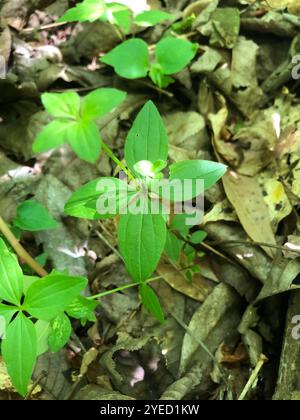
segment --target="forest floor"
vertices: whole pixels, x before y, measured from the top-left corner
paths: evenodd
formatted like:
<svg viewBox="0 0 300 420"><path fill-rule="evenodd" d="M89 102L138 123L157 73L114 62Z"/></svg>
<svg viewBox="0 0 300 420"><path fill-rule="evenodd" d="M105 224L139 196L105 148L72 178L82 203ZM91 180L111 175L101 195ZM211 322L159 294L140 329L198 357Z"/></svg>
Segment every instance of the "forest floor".
<svg viewBox="0 0 300 420"><path fill-rule="evenodd" d="M5 72L0 79L0 216L13 226L19 205L30 198L41 203L58 223L57 229L36 232L16 231L23 246L32 256L43 261L46 271L57 270L88 277L89 287L85 294L95 294L131 283L117 248L117 223L115 219L91 221L69 217L64 214L65 203L72 193L88 181L116 173L115 164L103 153L97 163L93 165L79 159L67 145L40 155L33 155L32 143L48 118L39 99L43 92L77 91L81 96L98 87L114 87L128 92L127 99L112 112L97 122L104 140L122 161L124 141L136 114L147 100L152 99L163 117L170 143L169 160L175 162L186 159L205 159L223 162L230 168L221 181L205 193L205 216L200 228L208 234L205 241L188 250L176 264L164 255L157 269L160 279L152 284L162 303L166 318L162 325L142 308L136 287L102 298L96 310L97 321L81 326L78 320L73 322L74 332L67 346L58 353L47 352L39 358L33 378L36 386L31 399L160 399L231 400L300 399L300 295L299 288L300 258L300 221L298 212L300 195L300 139L299 62L294 58L300 50L300 8L297 1L278 0L257 2L244 0L220 1L218 6L238 8L241 18L240 27L225 19L212 26L211 15L203 15L204 6L219 2L182 0L148 1L154 7L163 8L178 19L183 17L189 29L181 34L199 45L199 52L189 67L175 75L175 82L166 89L156 88L149 79L125 81L97 59L121 42L114 26L103 22L58 24L55 20L76 2L64 0L0 0L0 54L5 60ZM138 35L152 46L168 31L172 30L172 22L139 31ZM19 398L13 389L4 364L0 356L0 399ZM200 270L187 276L181 269L192 261ZM24 271L35 274L24 264Z"/></svg>

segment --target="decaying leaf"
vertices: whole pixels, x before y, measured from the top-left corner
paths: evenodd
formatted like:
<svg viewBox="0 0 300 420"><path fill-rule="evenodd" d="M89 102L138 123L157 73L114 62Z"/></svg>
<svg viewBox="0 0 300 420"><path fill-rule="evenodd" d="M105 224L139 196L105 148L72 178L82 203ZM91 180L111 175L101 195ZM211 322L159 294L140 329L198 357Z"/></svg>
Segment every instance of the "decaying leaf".
<svg viewBox="0 0 300 420"><path fill-rule="evenodd" d="M275 238L271 225L271 221L268 209L263 199L262 192L256 179L244 176L230 170L223 178L223 183L227 197L235 209L243 227L251 239L257 242L268 244L272 246L277 244ZM274 249L266 247L263 247L266 253L271 257L275 255Z"/></svg>
<svg viewBox="0 0 300 420"><path fill-rule="evenodd" d="M193 278L192 282L188 282L186 278L179 272L175 268L170 265L164 264L162 263L158 266L157 271L170 286L174 289L180 292L189 297L198 301L203 302L207 296L212 292L212 288L209 282L203 277L199 274L196 274Z"/></svg>
<svg viewBox="0 0 300 420"><path fill-rule="evenodd" d="M221 284L215 287L212 293L198 309L194 314L188 326L188 330L185 335L183 342L181 355L180 370L181 373L186 371L187 367L191 365L195 353L199 347L199 340L206 344L210 351L214 352L217 348L210 348L209 343L214 341L213 337L221 326L223 322L235 322L237 314L236 312L240 303L239 298L235 291L228 286ZM221 342L224 338L224 334L226 334L226 328L224 328L220 336L215 338ZM228 311L230 312L230 317Z"/></svg>

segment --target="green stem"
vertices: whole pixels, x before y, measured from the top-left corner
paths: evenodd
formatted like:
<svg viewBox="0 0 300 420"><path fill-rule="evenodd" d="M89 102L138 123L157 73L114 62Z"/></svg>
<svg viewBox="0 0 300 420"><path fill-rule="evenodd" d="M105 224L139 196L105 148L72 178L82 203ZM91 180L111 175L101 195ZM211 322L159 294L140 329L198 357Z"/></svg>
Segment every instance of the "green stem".
<svg viewBox="0 0 300 420"><path fill-rule="evenodd" d="M131 180L135 180L134 176L132 174L128 168L118 159L110 148L103 142L102 143L102 147L107 155L109 157L122 169Z"/></svg>
<svg viewBox="0 0 300 420"><path fill-rule="evenodd" d="M101 298L108 295L122 291L126 289L138 286L142 283L135 282L133 283L127 284L114 289L110 290L88 297L88 299L92 300L96 299ZM157 276L147 280L144 282L143 283L147 283L161 279L164 276Z"/></svg>
<svg viewBox="0 0 300 420"><path fill-rule="evenodd" d="M114 293L122 291L129 288L136 287L142 284L145 284L164 278L164 275L160 275L155 277L154 277L147 280L143 282L136 282L127 284L98 294L88 297L88 299L92 300L100 298ZM187 267L186 267L176 271L181 272L182 272L191 268L191 266Z"/></svg>

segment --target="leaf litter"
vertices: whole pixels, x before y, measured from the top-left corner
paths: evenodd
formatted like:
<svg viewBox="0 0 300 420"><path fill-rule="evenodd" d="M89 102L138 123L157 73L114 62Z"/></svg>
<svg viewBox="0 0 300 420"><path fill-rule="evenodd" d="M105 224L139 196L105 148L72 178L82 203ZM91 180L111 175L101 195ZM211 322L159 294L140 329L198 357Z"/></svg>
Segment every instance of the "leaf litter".
<svg viewBox="0 0 300 420"><path fill-rule="evenodd" d="M128 99L108 116L98 120L106 141L122 161L124 141L136 112L147 99L155 100L162 112L170 143L169 159L172 163L188 159L218 160L230 167L222 182L204 194L206 213L202 225L192 227L192 233L203 229L208 235L203 242L192 244L180 228L176 233L186 243L175 262L165 255L157 269L158 280L152 285L162 302L166 320L161 326L140 306L136 287L104 297L96 309L96 322L89 321L83 326L76 321L73 325L75 333L64 350L55 355L47 353L40 357L34 376L39 388L30 398L51 399L205 399L299 399L297 359L300 354L300 342L291 339L292 319L299 310L300 230L299 213L300 183L299 84L292 76L292 58L299 50L300 9L297 0L270 0L263 2L236 0L165 1L167 12L183 16L181 35L199 44L198 53L189 68L177 75L167 91L157 91L150 83L126 82L96 60L120 43L120 36L113 26L103 22L70 24L50 27L68 8L69 2L52 2L45 10L41 2L21 1L22 7L16 10L14 0L8 0L0 10L0 51L5 60L5 78L0 80L0 214L11 223L15 220L17 207L28 200L34 200L45 208L57 224L56 229L20 233L22 242L33 255L47 254L46 268L89 276L90 287L85 294L106 292L130 282L117 249L115 221L86 221L67 217L62 210L71 193L85 183L102 175L113 175L116 167L102 156L95 165L79 160L67 145L35 157L31 150L36 135L47 121L39 101L43 91L58 92L73 90L84 94L95 88L113 86L128 92ZM176 29L176 23L172 26L164 23L137 34L149 44ZM1 360L0 367L0 398L7 399L14 393ZM149 2L152 7L163 8L159 1ZM191 261L200 269L188 270ZM41 374L48 370L47 379Z"/></svg>

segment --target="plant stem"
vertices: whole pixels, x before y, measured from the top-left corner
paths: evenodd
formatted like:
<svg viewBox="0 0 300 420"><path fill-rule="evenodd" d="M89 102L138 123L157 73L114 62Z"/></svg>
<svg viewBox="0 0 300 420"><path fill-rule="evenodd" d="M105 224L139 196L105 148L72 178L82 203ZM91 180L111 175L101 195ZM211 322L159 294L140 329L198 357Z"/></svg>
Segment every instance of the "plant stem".
<svg viewBox="0 0 300 420"><path fill-rule="evenodd" d="M107 155L122 169L131 180L135 180L134 176L132 174L128 168L118 159L110 148L103 142L102 143L102 147Z"/></svg>
<svg viewBox="0 0 300 420"><path fill-rule="evenodd" d="M48 275L47 271L44 270L30 255L22 246L18 240L7 225L1 216L0 217L0 230L4 236L15 250L18 256L24 260L39 276L43 277Z"/></svg>
<svg viewBox="0 0 300 420"><path fill-rule="evenodd" d="M40 31L44 30L51 29L63 26L69 23L70 22L55 22L53 23L44 25L36 27L30 28L26 28L21 31L21 33L30 33L38 31Z"/></svg>
<svg viewBox="0 0 300 420"><path fill-rule="evenodd" d="M160 275L155 277L154 277L147 280L143 282L135 282L124 285L117 288L116 288L100 293L99 294L88 297L88 299L92 300L100 298L117 292L122 291L126 289L138 286L142 284L146 284L152 282L152 281L156 281L164 278L164 275ZM190 266L179 270L177 271L179 272L183 271L188 270L192 267Z"/></svg>
<svg viewBox="0 0 300 420"><path fill-rule="evenodd" d="M88 297L88 299L92 300L100 298L108 295L122 291L126 289L138 286L142 283L134 282L135 283L130 283L111 290L110 290ZM161 279L164 276L157 276L147 280L144 282L143 283L147 283Z"/></svg>

